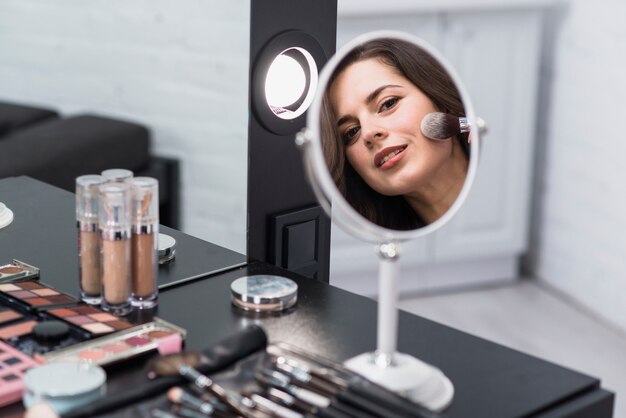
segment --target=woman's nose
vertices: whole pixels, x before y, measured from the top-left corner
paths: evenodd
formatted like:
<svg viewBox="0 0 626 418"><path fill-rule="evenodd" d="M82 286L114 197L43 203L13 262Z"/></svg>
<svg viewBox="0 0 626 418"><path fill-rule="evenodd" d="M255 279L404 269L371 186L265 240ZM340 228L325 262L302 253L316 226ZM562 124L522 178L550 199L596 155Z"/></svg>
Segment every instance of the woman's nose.
<svg viewBox="0 0 626 418"><path fill-rule="evenodd" d="M385 128L381 126L377 125L371 127L364 131L364 139L366 146L370 147L374 145L378 141L385 139L387 136L387 132Z"/></svg>

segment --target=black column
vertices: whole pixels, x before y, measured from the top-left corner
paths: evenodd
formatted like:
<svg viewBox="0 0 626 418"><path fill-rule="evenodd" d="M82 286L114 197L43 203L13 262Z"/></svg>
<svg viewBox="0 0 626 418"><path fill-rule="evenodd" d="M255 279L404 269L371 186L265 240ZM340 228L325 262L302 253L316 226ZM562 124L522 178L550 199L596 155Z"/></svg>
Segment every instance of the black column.
<svg viewBox="0 0 626 418"><path fill-rule="evenodd" d="M279 34L289 31L299 31L308 34L318 42L324 53L323 62L318 63L319 70L335 52L336 44L337 0L251 0L250 80L250 110L248 144L248 222L247 253L249 257L271 263L328 283L330 240L330 221L321 211L305 178L301 154L294 144L295 133L305 125L306 114L291 121L280 121L291 125L290 134L278 134L266 128L261 121L253 103L255 65L261 60L264 46Z"/></svg>

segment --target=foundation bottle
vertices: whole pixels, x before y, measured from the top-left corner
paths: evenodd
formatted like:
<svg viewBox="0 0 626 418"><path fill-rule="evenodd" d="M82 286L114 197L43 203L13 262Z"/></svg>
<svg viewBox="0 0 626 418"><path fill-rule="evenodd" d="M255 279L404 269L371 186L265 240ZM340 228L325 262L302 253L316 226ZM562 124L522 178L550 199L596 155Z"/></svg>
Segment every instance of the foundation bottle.
<svg viewBox="0 0 626 418"><path fill-rule="evenodd" d="M141 309L150 308L156 306L158 297L157 276L158 254L158 229L159 225L158 198L158 180L148 177L136 177L131 180L131 208L132 230L131 240L132 256L132 295L131 304Z"/></svg>
<svg viewBox="0 0 626 418"><path fill-rule="evenodd" d="M101 253L102 309L117 315L124 315L131 311L130 299L131 295L131 233L130 210L130 186L125 183L106 183L100 187L99 224L101 243Z"/></svg>
<svg viewBox="0 0 626 418"><path fill-rule="evenodd" d="M76 178L76 214L78 237L79 277L80 299L89 304L100 304L101 300L100 242L100 237L98 227L99 186L106 181L101 175L85 175Z"/></svg>
<svg viewBox="0 0 626 418"><path fill-rule="evenodd" d="M101 174L106 180L108 182L125 183L130 181L133 177L133 172L129 170L125 169L108 169L101 172Z"/></svg>

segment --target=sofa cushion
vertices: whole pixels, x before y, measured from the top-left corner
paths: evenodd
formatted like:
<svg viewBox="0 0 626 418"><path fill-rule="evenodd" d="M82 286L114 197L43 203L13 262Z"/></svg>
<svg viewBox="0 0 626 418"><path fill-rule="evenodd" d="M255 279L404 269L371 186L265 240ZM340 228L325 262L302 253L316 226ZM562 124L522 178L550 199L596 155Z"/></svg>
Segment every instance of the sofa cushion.
<svg viewBox="0 0 626 418"><path fill-rule="evenodd" d="M45 120L58 117L58 113L52 110L43 108L24 105L20 105L4 102L0 102L0 138L17 130Z"/></svg>
<svg viewBox="0 0 626 418"><path fill-rule="evenodd" d="M137 171L147 167L149 159L149 131L141 125L94 115L79 115L66 118L49 120L15 132L0 140L0 178L10 176L27 175L67 190L73 190L76 176L86 174L99 174L102 170L110 168L122 168Z"/></svg>

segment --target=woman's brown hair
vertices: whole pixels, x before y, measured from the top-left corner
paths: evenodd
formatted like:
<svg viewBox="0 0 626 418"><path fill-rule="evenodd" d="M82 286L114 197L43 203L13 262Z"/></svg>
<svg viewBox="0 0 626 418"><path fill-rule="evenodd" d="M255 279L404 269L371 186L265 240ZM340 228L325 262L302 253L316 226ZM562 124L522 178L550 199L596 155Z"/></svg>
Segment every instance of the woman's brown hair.
<svg viewBox="0 0 626 418"><path fill-rule="evenodd" d="M351 64L368 59L375 58L388 65L415 85L431 100L438 111L461 117L465 115L464 107L457 89L452 79L438 61L423 49L409 42L397 39L383 38L366 42L353 49L341 60L330 79L323 100L321 115L321 131L324 156L332 177L339 190L354 209L370 221L387 228L402 230L414 229L426 224L413 210L402 196L385 196L375 191L366 184L347 161L345 155L344 143L336 126L336 117L329 98L329 91L336 78ZM469 155L468 133L458 135L452 139L459 142L466 155Z"/></svg>

